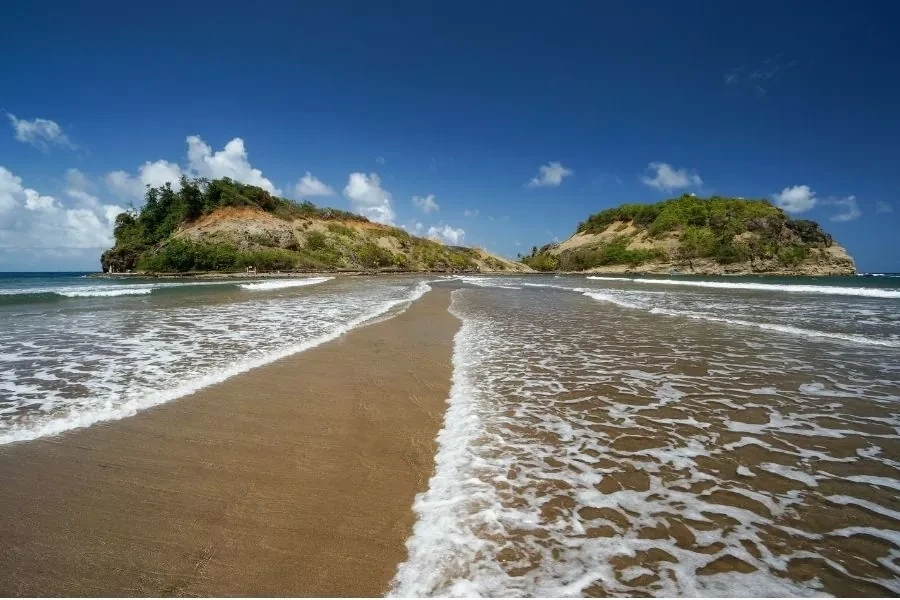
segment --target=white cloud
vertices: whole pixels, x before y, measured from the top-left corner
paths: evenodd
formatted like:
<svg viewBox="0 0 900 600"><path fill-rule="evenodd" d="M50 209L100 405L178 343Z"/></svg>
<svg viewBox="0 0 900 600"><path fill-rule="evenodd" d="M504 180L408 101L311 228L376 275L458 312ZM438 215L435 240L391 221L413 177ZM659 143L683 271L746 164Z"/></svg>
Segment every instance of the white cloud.
<svg viewBox="0 0 900 600"><path fill-rule="evenodd" d="M702 185L702 179L695 173L691 173L684 169L675 169L671 164L660 162L650 162L647 169L654 172L653 177L647 176L642 177L642 182L647 185L662 191L670 191L689 187Z"/></svg>
<svg viewBox="0 0 900 600"><path fill-rule="evenodd" d="M307 171L305 175L299 180L295 186L295 195L300 198L315 197L325 197L334 195L334 190L330 187Z"/></svg>
<svg viewBox="0 0 900 600"><path fill-rule="evenodd" d="M375 160L376 163L380 165L384 165L385 163L386 162L384 157L382 156L377 156Z"/></svg>
<svg viewBox="0 0 900 600"><path fill-rule="evenodd" d="M406 224L399 226L408 232L419 235L424 231L424 227L423 223L413 220L409 220Z"/></svg>
<svg viewBox="0 0 900 600"><path fill-rule="evenodd" d="M795 213L800 213L805 212L815 207L818 202L814 192L806 185L800 185L784 188L781 192L773 195L776 205L788 212Z"/></svg>
<svg viewBox="0 0 900 600"><path fill-rule="evenodd" d="M68 183L67 194L80 201L78 206L66 206L54 197L43 195L33 189L24 187L21 179L0 165L0 249L18 251L75 249L80 250L89 249L98 250L110 247L113 243L112 231L116 216L125 210L118 206L102 204L98 199L84 190L87 181L71 171L67 176ZM70 186L84 184L81 189Z"/></svg>
<svg viewBox="0 0 900 600"><path fill-rule="evenodd" d="M413 204L426 214L433 212L439 211L439 204L435 201L435 197L432 193L424 197L413 196L412 200Z"/></svg>
<svg viewBox="0 0 900 600"><path fill-rule="evenodd" d="M893 209L892 205L886 202L882 201L875 201L875 212L879 214L886 213L892 213Z"/></svg>
<svg viewBox="0 0 900 600"><path fill-rule="evenodd" d="M249 164L248 157L242 138L237 137L228 142L222 150L216 152L197 135L187 136L188 152L188 170L191 174L212 179L227 177L245 184L257 186L275 195L281 195L281 191L274 186L270 180L264 177L259 169L254 168Z"/></svg>
<svg viewBox="0 0 900 600"><path fill-rule="evenodd" d="M450 245L456 246L460 245L464 242L465 232L462 228L455 229L448 225L437 226L430 226L426 236L432 239Z"/></svg>
<svg viewBox="0 0 900 600"><path fill-rule="evenodd" d="M276 195L281 195L281 191L273 185L271 181L263 176L261 171L250 165L242 138L234 138L225 145L224 149L216 152L198 136L187 136L186 141L188 146L187 165L183 166L164 160L148 161L138 168L138 173L134 176L123 170L110 172L104 178L110 190L122 197L139 199L143 198L147 186L157 187L169 182L175 190L180 189L179 181L182 175L213 179L228 177L241 183L258 186Z"/></svg>
<svg viewBox="0 0 900 600"><path fill-rule="evenodd" d="M349 174L348 182L343 191L344 196L351 202L353 210L373 221L386 224L393 224L395 214L391 205L391 193L381 187L380 177L375 173L366 174L359 172Z"/></svg>
<svg viewBox="0 0 900 600"><path fill-rule="evenodd" d="M132 176L121 170L108 173L105 177L106 183L110 190L121 197L143 199L147 186L158 187L170 183L173 189L180 190L180 178L184 173L179 165L163 160L158 160L154 162L147 161L140 167L136 176Z"/></svg>
<svg viewBox="0 0 900 600"><path fill-rule="evenodd" d="M89 180L86 175L76 168L71 168L66 171L66 184L69 189L83 190L86 191L92 188L93 184Z"/></svg>
<svg viewBox="0 0 900 600"><path fill-rule="evenodd" d="M479 209L465 209L463 213L464 217L469 217L473 218L478 216L480 212Z"/></svg>
<svg viewBox="0 0 900 600"><path fill-rule="evenodd" d="M563 178L574 174L575 172L563 166L561 162L551 162L546 165L539 166L539 175L528 182L526 187L558 187L562 182Z"/></svg>
<svg viewBox="0 0 900 600"><path fill-rule="evenodd" d="M854 220L860 217L862 213L859 207L855 196L851 195L843 198L835 198L827 200L825 204L841 207L841 212L832 216L830 220L838 222L845 222Z"/></svg>
<svg viewBox="0 0 900 600"><path fill-rule="evenodd" d="M15 139L21 142L29 144L44 151L48 150L50 146L56 146L71 149L75 148L66 135L61 126L54 121L40 118L36 118L30 121L25 119L19 119L11 113L6 113L15 134Z"/></svg>

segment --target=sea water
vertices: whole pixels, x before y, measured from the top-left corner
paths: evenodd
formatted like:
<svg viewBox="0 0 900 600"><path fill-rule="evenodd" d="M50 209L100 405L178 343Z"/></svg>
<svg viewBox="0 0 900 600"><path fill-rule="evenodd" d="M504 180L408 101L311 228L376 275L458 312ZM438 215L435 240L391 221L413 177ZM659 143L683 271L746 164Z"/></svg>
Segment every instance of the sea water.
<svg viewBox="0 0 900 600"><path fill-rule="evenodd" d="M0 443L19 442L127 416L336 337L357 326L390 316L437 284L453 286L451 310L462 322L454 341L451 389L432 479L413 505L417 521L391 587L392 595L459 596L706 595L898 595L900 587L900 278L445 277L440 280L411 277L347 278L316 277L245 280L94 279L77 274L0 276Z"/></svg>
<svg viewBox="0 0 900 600"><path fill-rule="evenodd" d="M452 311L463 323L455 339L452 391L431 482L415 503L417 522L408 543L409 559L398 568L391 594L402 596L558 596L647 595L730 596L897 595L900 588L900 279L600 278L550 277L462 277L463 288L452 292Z"/></svg>
<svg viewBox="0 0 900 600"><path fill-rule="evenodd" d="M420 297L429 287L422 278L384 278L374 279L315 277L254 280L211 280L98 279L79 274L8 274L0 277L0 444L27 440L105 421L126 417L146 408L170 401L239 373L314 346Z"/></svg>

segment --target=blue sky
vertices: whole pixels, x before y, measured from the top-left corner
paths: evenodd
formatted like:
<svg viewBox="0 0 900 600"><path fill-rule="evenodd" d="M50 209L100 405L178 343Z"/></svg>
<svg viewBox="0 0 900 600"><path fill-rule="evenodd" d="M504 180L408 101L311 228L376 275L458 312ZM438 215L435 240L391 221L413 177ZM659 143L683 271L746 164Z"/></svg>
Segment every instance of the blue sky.
<svg viewBox="0 0 900 600"><path fill-rule="evenodd" d="M189 3L165 11L121 2L43 2L6 5L0 27L0 118L0 270L97 269L100 251L109 238L109 218L146 183L179 172L232 175L297 197L299 180L310 172L302 191L334 194L309 198L318 204L361 210L371 216L508 255L569 235L588 214L622 202L655 201L685 192L769 198L819 222L850 250L862 271L900 270L900 116L897 112L900 8L891 2L606 3L602 2L450 2L333 2Z"/></svg>

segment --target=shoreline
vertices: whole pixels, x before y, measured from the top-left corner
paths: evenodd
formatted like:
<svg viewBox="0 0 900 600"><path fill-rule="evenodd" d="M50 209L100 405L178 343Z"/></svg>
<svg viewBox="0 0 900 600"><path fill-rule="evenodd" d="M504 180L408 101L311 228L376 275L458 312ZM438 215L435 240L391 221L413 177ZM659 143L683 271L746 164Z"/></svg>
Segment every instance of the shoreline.
<svg viewBox="0 0 900 600"><path fill-rule="evenodd" d="M398 565L406 559L405 543L413 528L413 497L427 488L451 384L453 337L460 322L448 312L450 288L441 286L425 294L402 313L353 330L335 340L234 377L190 395L125 418L30 441L0 446L0 510L4 543L0 545L0 594L11 595L375 596L385 593Z"/></svg>
<svg viewBox="0 0 900 600"><path fill-rule="evenodd" d="M263 279L283 279L325 276L338 278L347 277L373 277L472 276L509 277L532 276L617 276L666 278L671 277L718 277L729 278L744 277L759 278L796 277L825 279L860 276L869 277L874 275L867 273L856 272L852 274L827 274L819 275L804 273L766 272L738 272L720 273L690 272L664 273L656 271L647 271L625 269L621 270L559 271L528 271L514 272L508 271L486 272L414 271L392 271L374 272L352 271L306 271L243 273L214 272L149 274L145 273L91 273L86 276L93 279L203 279L226 280Z"/></svg>

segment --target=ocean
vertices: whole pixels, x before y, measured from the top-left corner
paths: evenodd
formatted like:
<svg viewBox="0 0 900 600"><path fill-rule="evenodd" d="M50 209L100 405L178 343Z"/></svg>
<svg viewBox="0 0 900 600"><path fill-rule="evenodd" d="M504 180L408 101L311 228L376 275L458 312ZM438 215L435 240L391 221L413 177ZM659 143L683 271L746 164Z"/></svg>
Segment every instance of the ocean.
<svg viewBox="0 0 900 600"><path fill-rule="evenodd" d="M454 342L452 383L432 479L413 505L416 518L407 561L399 565L390 591L394 596L773 595L900 595L900 277L782 278L519 276L329 278L242 280L106 280L75 274L0 275L0 444L28 440L131 415L271 361L312 347L373 320L390 317L433 287L453 285L451 312L462 321Z"/></svg>
<svg viewBox="0 0 900 600"><path fill-rule="evenodd" d="M0 444L28 440L131 415L142 409L164 403L248 370L326 342L363 323L382 316L421 296L429 288L423 280L408 278L359 279L322 277L246 280L96 279L80 274L7 274L0 276Z"/></svg>

